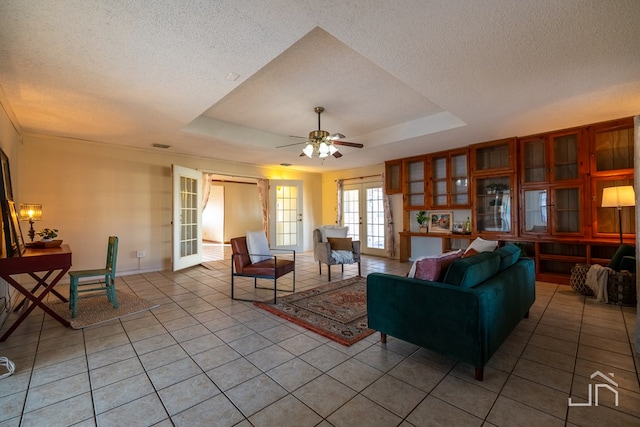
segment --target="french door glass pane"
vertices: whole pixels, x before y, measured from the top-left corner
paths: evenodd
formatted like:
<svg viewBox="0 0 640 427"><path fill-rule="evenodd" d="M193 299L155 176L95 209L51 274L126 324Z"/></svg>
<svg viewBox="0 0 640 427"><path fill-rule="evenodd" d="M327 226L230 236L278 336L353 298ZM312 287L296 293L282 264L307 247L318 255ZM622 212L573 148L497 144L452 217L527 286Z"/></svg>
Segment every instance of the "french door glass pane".
<svg viewBox="0 0 640 427"><path fill-rule="evenodd" d="M197 220L198 216L197 207L197 199L198 195L197 188L197 179L182 176L180 179L181 212L180 235L180 256L184 257L198 253L198 235L197 231L198 225Z"/></svg>
<svg viewBox="0 0 640 427"><path fill-rule="evenodd" d="M359 191L355 189L343 191L343 225L349 227L348 236L354 241L360 240L360 227L359 196Z"/></svg>
<svg viewBox="0 0 640 427"><path fill-rule="evenodd" d="M367 212L367 247L377 249L384 249L384 219L383 194L381 187L377 187L373 188L367 188L366 192Z"/></svg>
<svg viewBox="0 0 640 427"><path fill-rule="evenodd" d="M298 211L297 213L298 199L297 186L279 186L276 190L276 205L275 209L276 217L276 246L296 246L298 243L297 225L298 219Z"/></svg>

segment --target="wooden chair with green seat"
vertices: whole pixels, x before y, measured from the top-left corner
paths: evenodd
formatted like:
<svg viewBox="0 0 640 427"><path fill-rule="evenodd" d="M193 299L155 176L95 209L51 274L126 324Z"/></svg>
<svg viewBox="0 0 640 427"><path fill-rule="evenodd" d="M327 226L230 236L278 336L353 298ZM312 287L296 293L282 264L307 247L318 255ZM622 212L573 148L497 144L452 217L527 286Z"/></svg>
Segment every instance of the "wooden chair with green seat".
<svg viewBox="0 0 640 427"><path fill-rule="evenodd" d="M105 291L107 296L108 301L112 303L114 308L118 308L118 304L115 289L115 284L116 264L119 238L115 236L110 236L108 240L108 247L105 268L98 269L71 271L68 273L70 277L70 283L69 306L74 319L77 315L78 294L84 292L101 291ZM92 279L86 282L80 282L80 279Z"/></svg>

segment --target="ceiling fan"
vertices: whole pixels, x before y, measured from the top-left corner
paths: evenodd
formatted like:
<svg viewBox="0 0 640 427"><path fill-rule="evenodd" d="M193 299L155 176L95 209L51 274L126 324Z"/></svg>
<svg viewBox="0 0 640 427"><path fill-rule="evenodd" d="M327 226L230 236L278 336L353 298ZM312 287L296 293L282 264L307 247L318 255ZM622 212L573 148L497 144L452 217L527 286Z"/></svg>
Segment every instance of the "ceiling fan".
<svg viewBox="0 0 640 427"><path fill-rule="evenodd" d="M276 148L280 148L300 144L307 144L300 155L301 156L307 156L311 158L315 155L321 158L325 158L332 154L336 158L343 157L336 146L347 146L357 148L363 148L364 144L344 141L340 140L346 137L340 133L330 134L328 132L321 129L321 115L324 111L324 107L315 107L314 110L318 116L318 129L310 132L307 141L300 143L284 145ZM293 136L296 138L303 138L301 137Z"/></svg>

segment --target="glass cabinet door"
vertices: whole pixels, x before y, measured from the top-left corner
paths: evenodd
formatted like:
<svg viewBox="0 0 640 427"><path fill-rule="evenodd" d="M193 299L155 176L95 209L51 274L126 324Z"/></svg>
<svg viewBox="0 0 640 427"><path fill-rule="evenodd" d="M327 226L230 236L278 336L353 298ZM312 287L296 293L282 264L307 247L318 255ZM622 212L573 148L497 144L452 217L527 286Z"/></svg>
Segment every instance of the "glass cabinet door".
<svg viewBox="0 0 640 427"><path fill-rule="evenodd" d="M600 173L615 172L622 169L634 169L634 133L632 120L627 123L623 123L609 128L599 129L595 129L592 143L593 151L595 154L594 173Z"/></svg>
<svg viewBox="0 0 640 427"><path fill-rule="evenodd" d="M552 234L582 234L581 213L581 187L557 187L552 189L552 202L551 209L553 225Z"/></svg>
<svg viewBox="0 0 640 427"><path fill-rule="evenodd" d="M473 147L474 159L473 157L475 172L489 172L504 169L513 169L512 158L513 144L515 140L509 139L510 140L499 141L477 145Z"/></svg>
<svg viewBox="0 0 640 427"><path fill-rule="evenodd" d="M579 142L579 133L570 133L570 134L551 136L551 142L552 158L551 177L552 181L559 181L577 179L579 178L579 160L578 156Z"/></svg>
<svg viewBox="0 0 640 427"><path fill-rule="evenodd" d="M477 232L491 232L510 233L512 229L511 218L511 184L509 175L477 179L475 183L476 199L476 228Z"/></svg>
<svg viewBox="0 0 640 427"><path fill-rule="evenodd" d="M543 137L522 141L522 177L523 183L535 183L548 181L547 150L546 152L547 140Z"/></svg>
<svg viewBox="0 0 640 427"><path fill-rule="evenodd" d="M536 188L523 191L523 203L522 234L530 234L547 233L548 229L548 190L545 188Z"/></svg>
<svg viewBox="0 0 640 427"><path fill-rule="evenodd" d="M448 205L447 176L447 156L443 156L439 157L431 157L431 186L432 198L431 202L432 206L443 207Z"/></svg>
<svg viewBox="0 0 640 427"><path fill-rule="evenodd" d="M608 187L634 185L634 178L632 174L627 174L614 177L601 178L593 179L592 184L593 204L592 208L593 232L594 236L599 237L618 238L621 229L624 237L625 238L634 238L636 233L635 220L635 207L631 206L621 208L619 218L617 208L602 207L602 198L603 190Z"/></svg>
<svg viewBox="0 0 640 427"><path fill-rule="evenodd" d="M450 179L451 193L451 199L450 204L453 206L469 206L468 165L468 157L466 153L452 155L450 160L451 166L451 175Z"/></svg>
<svg viewBox="0 0 640 427"><path fill-rule="evenodd" d="M405 207L425 207L425 161L424 157L419 159L409 159L404 162L405 192Z"/></svg>

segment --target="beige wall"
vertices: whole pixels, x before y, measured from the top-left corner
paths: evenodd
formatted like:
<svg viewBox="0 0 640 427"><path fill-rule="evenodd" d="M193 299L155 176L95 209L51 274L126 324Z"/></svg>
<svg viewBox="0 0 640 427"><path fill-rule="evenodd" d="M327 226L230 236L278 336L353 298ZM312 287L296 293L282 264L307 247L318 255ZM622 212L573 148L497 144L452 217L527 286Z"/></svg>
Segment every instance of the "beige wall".
<svg viewBox="0 0 640 427"><path fill-rule="evenodd" d="M42 203L44 220L36 225L38 229L46 227L59 229L59 237L71 246L73 253L73 269L92 268L103 261L107 236L114 234L120 236L120 244L117 271L123 274L171 268L171 223L172 211L171 164L212 172L241 176L264 177L271 179L298 179L304 181L305 206L304 219L306 224L311 224L321 217L321 175L247 165L176 155L166 151L136 150L108 144L90 143L50 137L25 136L23 145L18 145L18 162L12 163L12 172L18 184L16 203ZM311 235L313 228L305 226L305 250L311 249ZM146 258L135 258L138 250L146 251Z"/></svg>
<svg viewBox="0 0 640 427"><path fill-rule="evenodd" d="M225 191L224 205L225 217L224 238L225 242L229 242L231 238L246 235L246 231L258 231L263 229L262 220L262 211L259 198L257 185L253 184L224 183Z"/></svg>

